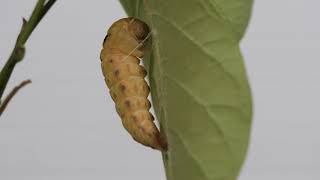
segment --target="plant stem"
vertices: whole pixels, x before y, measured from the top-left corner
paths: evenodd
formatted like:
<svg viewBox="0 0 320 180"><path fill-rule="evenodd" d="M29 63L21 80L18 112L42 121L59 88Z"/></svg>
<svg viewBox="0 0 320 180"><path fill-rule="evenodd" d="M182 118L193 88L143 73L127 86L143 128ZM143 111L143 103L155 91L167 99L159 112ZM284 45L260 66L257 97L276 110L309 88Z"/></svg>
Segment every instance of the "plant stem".
<svg viewBox="0 0 320 180"><path fill-rule="evenodd" d="M20 32L17 39L13 50L10 56L0 73L0 103L4 91L10 78L14 68L16 64L22 60L24 56L24 50L25 52L24 46L26 42L32 33L33 31L41 20L56 1L57 0L50 0L46 2L45 0L38 0L38 1L31 15L29 20L27 22L24 18L23 20L23 24Z"/></svg>

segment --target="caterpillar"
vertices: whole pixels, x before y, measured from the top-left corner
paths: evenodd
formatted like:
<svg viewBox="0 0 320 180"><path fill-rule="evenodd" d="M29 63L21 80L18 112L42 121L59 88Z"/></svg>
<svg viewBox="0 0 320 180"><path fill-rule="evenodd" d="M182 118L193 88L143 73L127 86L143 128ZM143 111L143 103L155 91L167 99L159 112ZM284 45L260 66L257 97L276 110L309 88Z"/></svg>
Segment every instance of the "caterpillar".
<svg viewBox="0 0 320 180"><path fill-rule="evenodd" d="M146 52L147 48L147 43L151 34L148 25L139 19L129 17L118 20L111 25L103 42L103 47L100 54L101 66L106 85L108 86L110 94L114 102L115 102L116 110L122 121L123 126L132 136L134 140L146 146L162 151L167 151L167 143L164 137L162 136L154 123L154 117L149 111L151 104L147 98L149 94L150 89L145 79L147 72L144 67L140 65L140 60Z"/></svg>

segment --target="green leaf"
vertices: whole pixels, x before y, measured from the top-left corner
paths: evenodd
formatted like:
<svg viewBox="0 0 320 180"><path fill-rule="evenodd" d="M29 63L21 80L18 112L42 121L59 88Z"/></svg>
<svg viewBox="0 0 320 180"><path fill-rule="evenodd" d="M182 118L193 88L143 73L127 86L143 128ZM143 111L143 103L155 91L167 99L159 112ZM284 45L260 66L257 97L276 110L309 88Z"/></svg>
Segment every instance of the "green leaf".
<svg viewBox="0 0 320 180"><path fill-rule="evenodd" d="M252 114L252 103L249 86L242 57L239 47L239 42L245 31L251 11L252 0L189 0L185 1L179 0L168 1L150 0L120 0L129 16L134 16L148 23L152 30L153 35L151 53L143 60L148 69L153 105L163 133L167 136L169 144L169 151L163 157L168 180L236 180L246 155L249 139Z"/></svg>

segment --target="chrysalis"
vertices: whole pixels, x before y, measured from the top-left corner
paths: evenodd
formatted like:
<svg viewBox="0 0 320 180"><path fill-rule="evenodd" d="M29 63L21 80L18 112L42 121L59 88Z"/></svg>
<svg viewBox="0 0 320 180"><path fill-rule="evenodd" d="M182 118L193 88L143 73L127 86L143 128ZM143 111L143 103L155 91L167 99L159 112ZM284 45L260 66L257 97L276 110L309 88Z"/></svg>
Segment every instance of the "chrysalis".
<svg viewBox="0 0 320 180"><path fill-rule="evenodd" d="M110 94L116 105L116 109L122 120L122 123L126 130L130 133L134 140L142 144L161 151L167 151L167 143L163 136L160 133L153 121L154 119L152 115L149 111L151 104L147 98L150 92L148 84L144 79L147 73L143 66L139 65L140 59L144 56L146 49L146 45L150 35L150 30L147 24L135 18L123 18L112 24L104 40L102 49L100 55L102 70L106 83L110 90Z"/></svg>

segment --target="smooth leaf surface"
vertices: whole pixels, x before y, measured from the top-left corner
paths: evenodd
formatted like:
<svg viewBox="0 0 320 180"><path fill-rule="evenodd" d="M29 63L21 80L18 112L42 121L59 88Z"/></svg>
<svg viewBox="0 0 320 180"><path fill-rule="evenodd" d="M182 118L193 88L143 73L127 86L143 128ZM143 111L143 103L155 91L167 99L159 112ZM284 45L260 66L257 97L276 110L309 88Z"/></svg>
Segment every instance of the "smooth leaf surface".
<svg viewBox="0 0 320 180"><path fill-rule="evenodd" d="M249 139L252 114L252 102L244 65L239 46L239 42L243 35L247 26L253 0L176 0L170 1L148 0L120 0L129 16L134 16L148 23L152 31L152 49L148 56L144 58L144 62L148 69L153 105L163 133L167 136L169 144L169 151L163 157L168 180L236 180L246 155Z"/></svg>

